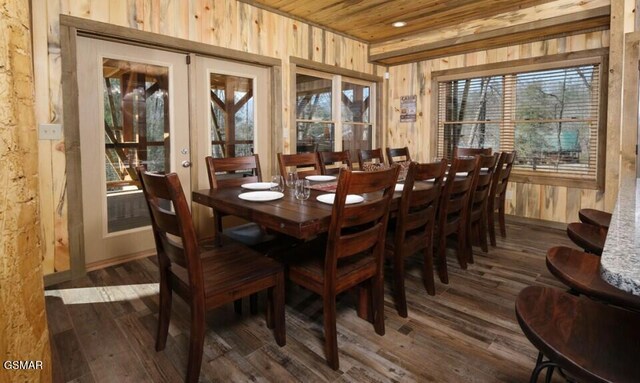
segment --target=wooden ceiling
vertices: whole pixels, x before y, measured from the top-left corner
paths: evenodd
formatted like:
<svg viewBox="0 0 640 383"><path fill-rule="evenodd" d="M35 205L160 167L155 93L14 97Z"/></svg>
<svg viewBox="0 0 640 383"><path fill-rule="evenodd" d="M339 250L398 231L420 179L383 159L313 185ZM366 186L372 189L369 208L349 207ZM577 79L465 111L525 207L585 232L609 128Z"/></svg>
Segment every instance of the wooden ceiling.
<svg viewBox="0 0 640 383"><path fill-rule="evenodd" d="M505 29L528 17L533 25L521 25L517 30L521 39L514 38L511 43L522 42L525 38L522 32L527 31L526 39L544 38L547 28L550 35L577 33L581 31L609 28L609 0L424 0L238 0L243 2L361 40L370 44L372 51L379 47L400 42L411 44L413 39L422 43L432 35L436 37L444 30L454 31L475 23L478 27L470 31L471 35L504 28L506 38L498 39L507 45L514 30ZM395 64L434 57L433 54L418 54L422 49L406 51L390 60L387 48L380 48L386 54L370 61L384 64ZM402 20L408 24L400 29L390 24ZM460 38L455 33L450 32L441 39ZM495 41L499 33L493 32L490 37ZM537 15L547 12L546 21ZM446 45L456 44L456 41L448 41ZM574 19L570 13L579 13ZM469 37L464 37L468 47ZM550 19L564 17L556 21Z"/></svg>
<svg viewBox="0 0 640 383"><path fill-rule="evenodd" d="M357 38L370 43L377 42L413 33L450 26L476 19L490 18L501 13L517 10L553 1L552 0L362 0L338 1L334 0L241 0L241 1L289 15ZM391 23L404 20L408 24L401 28L392 27Z"/></svg>

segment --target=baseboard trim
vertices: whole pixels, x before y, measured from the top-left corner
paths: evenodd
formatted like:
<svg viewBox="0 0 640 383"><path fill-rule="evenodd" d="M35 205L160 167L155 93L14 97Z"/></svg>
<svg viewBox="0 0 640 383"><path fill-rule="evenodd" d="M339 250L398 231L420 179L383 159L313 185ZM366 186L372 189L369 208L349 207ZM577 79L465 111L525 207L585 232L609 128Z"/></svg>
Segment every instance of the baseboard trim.
<svg viewBox="0 0 640 383"><path fill-rule="evenodd" d="M524 217L512 215L505 215L506 222L511 223L531 225L539 226L556 229L562 230L566 230L567 224L562 222L542 220L542 219Z"/></svg>
<svg viewBox="0 0 640 383"><path fill-rule="evenodd" d="M86 264L86 271L88 272L120 264L125 263L130 261L147 257L156 254L155 248L153 249L118 257L111 258Z"/></svg>

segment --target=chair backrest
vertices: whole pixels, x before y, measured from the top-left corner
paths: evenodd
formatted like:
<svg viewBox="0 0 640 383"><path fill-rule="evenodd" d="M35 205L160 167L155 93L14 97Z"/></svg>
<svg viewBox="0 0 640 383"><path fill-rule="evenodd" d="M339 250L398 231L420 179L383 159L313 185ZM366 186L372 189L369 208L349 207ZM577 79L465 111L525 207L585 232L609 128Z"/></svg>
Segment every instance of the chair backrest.
<svg viewBox="0 0 640 383"><path fill-rule="evenodd" d="M375 257L379 272L382 272L384 244L390 204L394 193L394 189L399 170L398 165L391 168L369 173L353 172L345 169L341 170L337 187L328 234L325 263L325 281L331 286L335 281L337 263L339 259L369 252ZM357 204L345 205L347 194L355 194L360 195L368 193L366 201Z"/></svg>
<svg viewBox="0 0 640 383"><path fill-rule="evenodd" d="M383 154L382 149L378 148L379 149L365 150L358 150L358 156L359 166L362 171L365 163L370 162L378 161L378 163L384 165L385 163Z"/></svg>
<svg viewBox="0 0 640 383"><path fill-rule="evenodd" d="M411 162L411 158L408 147L401 148L386 148L386 152L387 158L390 166L397 162ZM404 157L401 159L395 160L394 157Z"/></svg>
<svg viewBox="0 0 640 383"><path fill-rule="evenodd" d="M489 155L493 154L492 153L492 148L466 148L456 147L458 146L454 147L453 158L464 156Z"/></svg>
<svg viewBox="0 0 640 383"><path fill-rule="evenodd" d="M320 159L321 169L323 175L334 175L339 174L341 168L346 165L348 170L352 170L352 166L351 155L349 150L346 150L338 152L328 151L323 151L319 152ZM341 162L342 164L335 167L327 167L327 165L332 165L337 162Z"/></svg>
<svg viewBox="0 0 640 383"><path fill-rule="evenodd" d="M496 153L493 155L480 155L478 164L479 168L478 174L476 178L475 186L469 200L470 204L470 209L474 212L478 211L482 212L486 209L486 205L489 196L493 178L499 159L501 153Z"/></svg>
<svg viewBox="0 0 640 383"><path fill-rule="evenodd" d="M447 161L443 160L439 162L422 164L411 162L408 168L396 221L394 244L398 249L410 237L421 236L425 239L420 241L424 246L432 246L432 234L441 193L443 180L447 167ZM433 185L429 188L422 188L415 183L433 180Z"/></svg>
<svg viewBox="0 0 640 383"><path fill-rule="evenodd" d="M457 217L463 222L466 222L468 217L469 198L479 169L478 164L480 160L479 156L471 158L454 158L448 172L440 203L439 216L439 224L444 227L447 223L451 221L450 218Z"/></svg>
<svg viewBox="0 0 640 383"><path fill-rule="evenodd" d="M284 154L278 152L278 158L280 173L285 178L288 172L287 167L294 167L294 171L297 172L299 179L311 175L320 175L322 170L318 152L310 152L308 153ZM298 168L312 168L310 169L298 171Z"/></svg>
<svg viewBox="0 0 640 383"><path fill-rule="evenodd" d="M222 188L233 187L252 182L262 182L262 177L258 154L250 156L222 158L215 158L208 156L205 158L208 174L210 188ZM246 173L236 173L243 171L250 171L250 175Z"/></svg>
<svg viewBox="0 0 640 383"><path fill-rule="evenodd" d="M188 205L178 176L174 172L167 175L147 173L142 165L136 169L149 210L159 263L161 268L167 268L173 263L186 268L188 275L192 296L204 297L202 268L196 235ZM181 243L177 243L168 237L168 234L181 238Z"/></svg>
<svg viewBox="0 0 640 383"><path fill-rule="evenodd" d="M511 152L502 152L495 170L490 191L489 199L492 201L497 197L502 198L506 197L506 192L509 179L516 157L516 150Z"/></svg>

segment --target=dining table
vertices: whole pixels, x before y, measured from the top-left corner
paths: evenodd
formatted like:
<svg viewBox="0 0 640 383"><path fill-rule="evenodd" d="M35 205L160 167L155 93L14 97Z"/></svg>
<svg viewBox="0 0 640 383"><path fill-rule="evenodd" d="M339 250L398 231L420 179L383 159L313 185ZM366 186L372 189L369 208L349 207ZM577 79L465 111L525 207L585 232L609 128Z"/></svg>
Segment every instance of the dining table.
<svg viewBox="0 0 640 383"><path fill-rule="evenodd" d="M240 198L239 194L250 191L239 187L216 189L200 189L192 192L192 201L210 207L214 212L237 216L258 224L275 232L281 233L302 240L308 240L328 231L331 220L333 205L318 201L316 197L329 193L324 190L316 190L313 186L321 184L312 182L310 197L304 201L296 199L293 188L284 188L282 198L269 201L247 201ZM390 208L392 212L398 209L401 195L401 191L395 191ZM415 189L429 188L433 187L433 182L416 182ZM377 193L363 194L364 204L368 200L378 198ZM217 226L215 232L220 232Z"/></svg>

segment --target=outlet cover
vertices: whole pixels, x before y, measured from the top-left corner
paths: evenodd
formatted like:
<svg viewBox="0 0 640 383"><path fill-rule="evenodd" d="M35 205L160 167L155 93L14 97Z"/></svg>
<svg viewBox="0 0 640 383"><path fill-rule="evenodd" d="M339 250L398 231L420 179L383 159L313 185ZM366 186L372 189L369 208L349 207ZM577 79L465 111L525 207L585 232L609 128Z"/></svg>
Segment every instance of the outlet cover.
<svg viewBox="0 0 640 383"><path fill-rule="evenodd" d="M507 190L506 192L505 199L510 200L513 198L513 191L511 190Z"/></svg>
<svg viewBox="0 0 640 383"><path fill-rule="evenodd" d="M63 138L62 129L62 124L39 124L39 140L60 140Z"/></svg>

